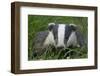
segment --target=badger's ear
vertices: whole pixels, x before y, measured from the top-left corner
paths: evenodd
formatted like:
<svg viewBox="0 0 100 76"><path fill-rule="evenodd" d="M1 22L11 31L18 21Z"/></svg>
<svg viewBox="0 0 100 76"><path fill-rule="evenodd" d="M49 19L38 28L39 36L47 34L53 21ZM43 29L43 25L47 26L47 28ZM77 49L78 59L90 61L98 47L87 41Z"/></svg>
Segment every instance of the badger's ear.
<svg viewBox="0 0 100 76"><path fill-rule="evenodd" d="M72 30L76 31L77 27L77 25L73 24L69 24L72 29Z"/></svg>
<svg viewBox="0 0 100 76"><path fill-rule="evenodd" d="M49 31L51 31L55 25L55 23L49 23L48 26Z"/></svg>

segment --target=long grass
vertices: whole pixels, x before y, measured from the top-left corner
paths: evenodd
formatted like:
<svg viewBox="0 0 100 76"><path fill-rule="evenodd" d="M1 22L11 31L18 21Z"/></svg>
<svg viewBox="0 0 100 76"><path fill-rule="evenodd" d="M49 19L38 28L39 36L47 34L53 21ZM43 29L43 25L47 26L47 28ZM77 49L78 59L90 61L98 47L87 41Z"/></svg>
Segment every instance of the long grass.
<svg viewBox="0 0 100 76"><path fill-rule="evenodd" d="M88 18L86 17L78 17L62 16L51 16L35 15L29 15L28 18L28 60L42 60L57 59L74 59L78 58L76 59L83 58L87 58L87 54L88 56L87 51L88 53L87 46L87 42L88 42L87 40L88 34L87 35L88 27L87 29L88 25L87 21L88 23ZM34 38L37 32L42 31L44 31L48 29L48 23L49 23L51 22L55 22L68 24L73 23L71 24L76 24L80 29L81 33L82 33L85 40L85 45L81 48L66 48L66 50L64 51L59 51L53 48L51 48L47 50L45 50L45 52L38 56L34 57L33 57L32 53L36 50L33 50L34 45L32 45L33 43Z"/></svg>

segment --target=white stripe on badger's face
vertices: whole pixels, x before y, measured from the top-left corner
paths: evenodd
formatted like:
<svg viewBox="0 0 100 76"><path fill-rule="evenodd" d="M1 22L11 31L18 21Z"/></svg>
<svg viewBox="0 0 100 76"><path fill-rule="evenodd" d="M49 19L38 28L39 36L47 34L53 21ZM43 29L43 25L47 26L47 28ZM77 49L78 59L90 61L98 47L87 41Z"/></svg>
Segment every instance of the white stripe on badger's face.
<svg viewBox="0 0 100 76"><path fill-rule="evenodd" d="M77 38L75 32L73 31L70 36L67 42L67 47L72 46L70 45L74 46L78 46L76 47L80 46L77 44Z"/></svg>
<svg viewBox="0 0 100 76"><path fill-rule="evenodd" d="M51 45L55 45L54 37L51 31L50 31L44 43L44 46L47 46L51 44Z"/></svg>
<svg viewBox="0 0 100 76"><path fill-rule="evenodd" d="M65 47L64 43L65 33L65 26L67 25L63 24L59 24L58 31L58 40L57 47L61 47L61 46Z"/></svg>

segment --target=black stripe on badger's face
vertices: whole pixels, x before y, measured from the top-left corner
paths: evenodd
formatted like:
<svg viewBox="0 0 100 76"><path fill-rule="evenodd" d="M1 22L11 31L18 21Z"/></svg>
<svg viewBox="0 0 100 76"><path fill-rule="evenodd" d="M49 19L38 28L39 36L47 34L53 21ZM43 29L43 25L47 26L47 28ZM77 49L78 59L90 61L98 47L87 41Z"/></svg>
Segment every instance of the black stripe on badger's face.
<svg viewBox="0 0 100 76"><path fill-rule="evenodd" d="M53 28L52 32L53 32L55 42L56 46L58 42L58 27L59 27L57 23Z"/></svg>
<svg viewBox="0 0 100 76"><path fill-rule="evenodd" d="M67 46L67 42L69 38L69 37L71 34L73 30L71 26L67 25L66 24L65 31L65 35L64 42L65 46Z"/></svg>

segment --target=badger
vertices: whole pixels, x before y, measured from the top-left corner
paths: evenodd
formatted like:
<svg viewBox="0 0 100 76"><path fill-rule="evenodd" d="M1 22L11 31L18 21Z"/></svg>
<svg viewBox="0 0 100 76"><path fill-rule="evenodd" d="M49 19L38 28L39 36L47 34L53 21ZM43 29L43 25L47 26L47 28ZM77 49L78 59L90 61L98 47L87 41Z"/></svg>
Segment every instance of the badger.
<svg viewBox="0 0 100 76"><path fill-rule="evenodd" d="M47 31L42 31L37 33L34 40L34 47L35 53L33 54L41 54L42 53L44 49L46 49L50 46L52 46L56 48L58 50L64 50L69 47L82 47L84 45L84 41L83 36L76 25L74 24L66 24L54 23L50 23L49 22Z"/></svg>
<svg viewBox="0 0 100 76"><path fill-rule="evenodd" d="M64 49L64 48L72 46L73 47L82 47L84 43L84 40L82 35L78 28L75 24L61 24L53 23L49 23L49 27L48 28L49 30L53 35L55 46L56 48L60 49Z"/></svg>

